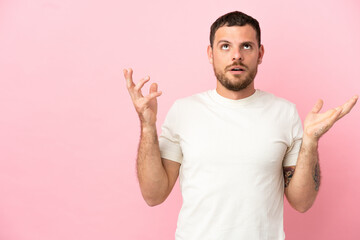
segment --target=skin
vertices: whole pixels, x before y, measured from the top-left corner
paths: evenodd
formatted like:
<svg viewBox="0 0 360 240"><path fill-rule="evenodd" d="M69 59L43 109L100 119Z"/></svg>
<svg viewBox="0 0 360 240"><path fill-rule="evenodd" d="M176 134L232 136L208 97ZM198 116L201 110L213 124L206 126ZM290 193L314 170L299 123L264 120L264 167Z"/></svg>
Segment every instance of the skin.
<svg viewBox="0 0 360 240"><path fill-rule="evenodd" d="M180 164L166 159L161 158L156 127L157 103L157 98L163 93L157 90L157 83L152 83L149 90L149 94L145 96L142 94L141 89L150 79L148 76L142 79L136 84L134 83L132 78L133 70L131 69L124 69L123 71L127 87L136 111L137 111L141 125L141 133L137 159L137 174L142 195L144 199L149 206L155 206L162 203L170 193L178 177L179 173Z"/></svg>
<svg viewBox="0 0 360 240"><path fill-rule="evenodd" d="M217 85L216 90L221 96L235 100L248 97L255 93L254 81L257 71L258 65L261 64L264 53L264 48L262 44L259 48L256 36L256 31L249 25L242 26L221 27L216 31L213 46L214 47L208 46L207 51L209 61L213 66L214 71L217 76L221 74L231 83L234 85L238 84L239 85L247 81L251 81L247 87L238 91L234 91L227 88L223 85L219 79L217 79ZM239 65L245 67L245 71L238 74L234 74L229 70L235 65Z"/></svg>
<svg viewBox="0 0 360 240"><path fill-rule="evenodd" d="M319 99L307 116L304 122L304 132L302 144L296 166L288 167L284 167L285 187L285 194L291 206L300 212L305 212L311 208L317 196L320 185L320 167L318 153L318 143L321 137L340 119L350 112L358 100L358 96L356 94L343 105L327 111L323 113L319 113L323 105L323 101Z"/></svg>
<svg viewBox="0 0 360 240"><path fill-rule="evenodd" d="M123 69L123 71L129 93L140 120L141 126L141 134L137 159L137 173L142 194L145 200L149 206L154 206L163 202L170 193L179 175L180 163L161 158L156 127L157 99L162 93L156 83L152 83L148 95L144 96L141 91L142 87L151 79L147 76L135 84L132 77L133 69ZM258 46L255 29L248 25L243 26L221 27L216 31L213 47L208 46L207 50L209 62L213 65L215 75L218 76L216 91L222 96L234 100L248 97L255 93L254 80L258 65L261 64L264 53L263 45ZM357 94L340 107L320 113L324 101L319 100L307 116L304 122L304 134L301 148L296 166L284 166L285 194L292 207L300 212L305 212L311 207L318 193L320 182L320 169L318 157L318 141L336 122L350 112L356 103L358 98ZM241 73L235 73L228 70L233 64L242 66L245 71ZM240 89L233 91L234 86Z"/></svg>

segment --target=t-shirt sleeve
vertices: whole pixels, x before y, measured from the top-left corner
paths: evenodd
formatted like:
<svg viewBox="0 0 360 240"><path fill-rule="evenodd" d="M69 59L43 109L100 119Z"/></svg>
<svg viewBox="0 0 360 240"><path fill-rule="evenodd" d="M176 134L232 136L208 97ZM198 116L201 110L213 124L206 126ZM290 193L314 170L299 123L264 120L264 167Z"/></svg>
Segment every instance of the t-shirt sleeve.
<svg viewBox="0 0 360 240"><path fill-rule="evenodd" d="M180 141L178 125L178 104L176 100L175 102L171 107L167 114L164 122L161 128L161 134L159 137L159 144L161 157L170 160L180 163L182 162L183 156L180 144Z"/></svg>
<svg viewBox="0 0 360 240"><path fill-rule="evenodd" d="M291 123L292 128L290 132L291 136L291 143L286 152L283 162L283 166L295 166L297 162L297 159L299 154L302 141L303 134L303 130L301 120L299 115L294 105L294 111L292 119L292 125Z"/></svg>

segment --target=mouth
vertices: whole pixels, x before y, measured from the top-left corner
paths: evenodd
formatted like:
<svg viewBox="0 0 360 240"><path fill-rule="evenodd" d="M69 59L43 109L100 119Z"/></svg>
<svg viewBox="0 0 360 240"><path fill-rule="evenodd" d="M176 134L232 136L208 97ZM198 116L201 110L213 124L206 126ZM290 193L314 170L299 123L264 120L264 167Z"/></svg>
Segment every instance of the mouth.
<svg viewBox="0 0 360 240"><path fill-rule="evenodd" d="M242 68L231 68L230 71L244 71L244 69Z"/></svg>
<svg viewBox="0 0 360 240"><path fill-rule="evenodd" d="M233 74L241 74L246 70L244 68L236 66L237 67L232 67L228 70Z"/></svg>

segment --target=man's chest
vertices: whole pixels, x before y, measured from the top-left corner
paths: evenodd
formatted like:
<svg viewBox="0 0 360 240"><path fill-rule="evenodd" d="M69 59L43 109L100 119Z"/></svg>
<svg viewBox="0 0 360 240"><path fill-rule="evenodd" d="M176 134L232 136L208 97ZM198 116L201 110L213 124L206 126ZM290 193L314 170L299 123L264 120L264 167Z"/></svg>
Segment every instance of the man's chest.
<svg viewBox="0 0 360 240"><path fill-rule="evenodd" d="M280 165L290 142L288 134L287 124L283 122L271 115L264 116L259 112L246 115L246 112L232 112L228 114L224 113L214 113L210 111L201 114L191 116L180 123L181 128L179 133L181 146L185 165L187 160L193 164L200 161L207 161L212 160L213 164L232 164L254 164L266 168L272 165Z"/></svg>

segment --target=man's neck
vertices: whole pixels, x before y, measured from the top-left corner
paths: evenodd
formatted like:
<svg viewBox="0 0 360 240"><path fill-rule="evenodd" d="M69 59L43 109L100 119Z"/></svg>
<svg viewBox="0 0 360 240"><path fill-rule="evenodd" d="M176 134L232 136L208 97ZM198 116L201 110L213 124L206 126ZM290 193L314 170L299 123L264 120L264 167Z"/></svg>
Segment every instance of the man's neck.
<svg viewBox="0 0 360 240"><path fill-rule="evenodd" d="M246 88L239 91L233 91L226 88L218 81L217 84L216 90L218 94L226 98L234 100L237 100L249 97L255 93L254 83L251 84Z"/></svg>

